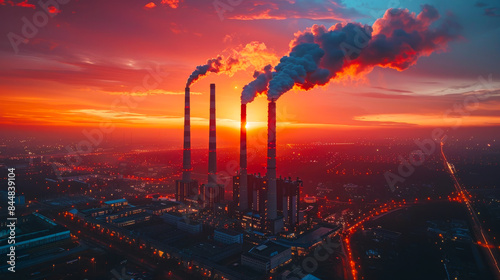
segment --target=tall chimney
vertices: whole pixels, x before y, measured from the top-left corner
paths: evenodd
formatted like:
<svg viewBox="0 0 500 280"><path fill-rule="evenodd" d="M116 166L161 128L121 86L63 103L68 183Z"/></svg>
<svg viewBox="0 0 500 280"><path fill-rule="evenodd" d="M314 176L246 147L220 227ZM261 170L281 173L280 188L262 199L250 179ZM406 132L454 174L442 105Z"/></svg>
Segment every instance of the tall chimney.
<svg viewBox="0 0 500 280"><path fill-rule="evenodd" d="M240 139L240 179L239 192L240 196L239 201L239 206L240 210L246 210L248 207L247 179L247 152L246 125L247 124L246 117L246 104L241 104L241 116Z"/></svg>
<svg viewBox="0 0 500 280"><path fill-rule="evenodd" d="M267 166L268 191L267 198L268 202L267 211L267 217L269 220L273 220L277 218L277 204L276 169L276 105L275 100L271 100L268 105L268 143Z"/></svg>
<svg viewBox="0 0 500 280"><path fill-rule="evenodd" d="M191 145L190 122L190 91L189 87L185 87L185 105L184 128L184 135L183 158L183 173L182 180L185 184L191 181Z"/></svg>
<svg viewBox="0 0 500 280"><path fill-rule="evenodd" d="M210 84L210 112L209 135L209 148L208 171L208 185L215 187L217 183L216 172L216 119L215 96L215 84Z"/></svg>

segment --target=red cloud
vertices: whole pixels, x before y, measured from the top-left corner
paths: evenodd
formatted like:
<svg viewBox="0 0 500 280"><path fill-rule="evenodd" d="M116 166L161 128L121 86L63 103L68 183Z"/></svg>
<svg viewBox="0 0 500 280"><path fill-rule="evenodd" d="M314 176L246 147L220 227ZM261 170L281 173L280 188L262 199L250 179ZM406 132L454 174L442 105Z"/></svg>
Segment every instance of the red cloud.
<svg viewBox="0 0 500 280"><path fill-rule="evenodd" d="M10 0L9 1L1 0L0 1L0 5L6 5L6 3L12 6L15 6L24 7L36 9L35 5L33 4L28 3L28 0L25 0L21 2L14 2Z"/></svg>
<svg viewBox="0 0 500 280"><path fill-rule="evenodd" d="M53 6L50 6L48 9L49 12L53 14L57 14L61 12L60 10Z"/></svg>
<svg viewBox="0 0 500 280"><path fill-rule="evenodd" d="M165 5L167 5L174 9L178 8L181 1L182 3L182 0L161 0L161 3Z"/></svg>
<svg viewBox="0 0 500 280"><path fill-rule="evenodd" d="M383 17L374 23L372 37L369 44L361 53L357 63L361 71L376 66L393 68L402 71L415 64L420 56L428 56L434 52L445 50L449 42L459 37L460 26L455 21L453 16L449 15L438 25L434 27L430 26L440 18L439 13L435 8L429 5L424 5L421 12L417 15L411 13L406 9L391 9L387 10Z"/></svg>
<svg viewBox="0 0 500 280"><path fill-rule="evenodd" d="M290 53L280 59L280 63L274 67L272 78L269 82L267 94L269 100L275 100L285 93L293 88L307 90L324 85L335 79L340 79L344 77L359 78L364 73L370 72L375 66L392 68L402 71L415 64L420 56L429 56L433 52L445 50L449 42L458 38L461 27L450 14L438 24L434 24L439 18L439 13L435 8L429 5L422 5L422 11L418 15L411 13L406 9L389 9L382 18L378 19L372 27L355 23L338 23L328 28L322 25L315 25L303 32L297 32L294 39L290 44ZM248 92L249 97L255 96L258 92ZM243 98L248 101L254 98Z"/></svg>
<svg viewBox="0 0 500 280"><path fill-rule="evenodd" d="M219 12L229 19L245 20L266 19L274 19L281 20L293 18L302 18L322 20L334 20L343 21L362 16L359 12L351 8L346 8L339 0L319 1L300 1L278 0L272 1L244 1L240 4L236 5L221 5Z"/></svg>
<svg viewBox="0 0 500 280"><path fill-rule="evenodd" d="M161 0L161 4L168 6L174 9L178 8L179 6L179 4L184 0ZM156 8L157 6L154 2L150 2L144 6L145 9L149 9Z"/></svg>
<svg viewBox="0 0 500 280"><path fill-rule="evenodd" d="M151 2L147 3L144 7L144 8L149 9L156 7L156 4L154 2Z"/></svg>

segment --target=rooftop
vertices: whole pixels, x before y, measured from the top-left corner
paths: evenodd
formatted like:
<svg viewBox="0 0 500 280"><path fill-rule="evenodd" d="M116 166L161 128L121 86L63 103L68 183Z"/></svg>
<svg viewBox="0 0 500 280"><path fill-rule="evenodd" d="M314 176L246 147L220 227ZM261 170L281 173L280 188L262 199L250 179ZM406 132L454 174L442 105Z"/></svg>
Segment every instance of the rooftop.
<svg viewBox="0 0 500 280"><path fill-rule="evenodd" d="M110 204L120 203L127 202L127 200L123 198L122 199L118 199L114 200L106 201L104 203L109 205Z"/></svg>
<svg viewBox="0 0 500 280"><path fill-rule="evenodd" d="M271 241L269 241L257 246L252 248L248 253L254 256L257 256L265 259L269 259L276 255L281 253L286 250L290 248L291 247L284 246Z"/></svg>
<svg viewBox="0 0 500 280"><path fill-rule="evenodd" d="M313 230L313 231L305 233L299 237L296 241L298 243L315 243L319 241L330 234L337 230L333 228L324 227L320 227L318 228Z"/></svg>
<svg viewBox="0 0 500 280"><path fill-rule="evenodd" d="M192 220L181 220L177 222L184 223L190 225L200 225L200 223Z"/></svg>
<svg viewBox="0 0 500 280"><path fill-rule="evenodd" d="M172 207L178 206L178 203L172 202L165 202L167 203L156 204L144 206L146 209L153 210L159 210L168 209Z"/></svg>
<svg viewBox="0 0 500 280"><path fill-rule="evenodd" d="M308 248L319 242L339 230L340 230L340 226L330 227L325 226L321 226L314 229L307 231L299 236L295 239L287 239L281 238L276 241L278 243L287 246L297 247Z"/></svg>
<svg viewBox="0 0 500 280"><path fill-rule="evenodd" d="M137 213L139 214L134 214L126 217L118 218L112 221L113 223L117 224L129 221L143 219L146 217L151 216L150 214L144 213Z"/></svg>
<svg viewBox="0 0 500 280"><path fill-rule="evenodd" d="M50 235L68 231L65 227L54 223L49 219L42 215L36 213L31 215L30 215L25 219L18 219L16 226L16 243L19 243L23 241L30 240ZM8 233L6 230L4 235L0 236L0 246L8 245Z"/></svg>
<svg viewBox="0 0 500 280"><path fill-rule="evenodd" d="M219 228L215 230L225 234L233 236L237 236L243 234L234 230L222 228Z"/></svg>
<svg viewBox="0 0 500 280"><path fill-rule="evenodd" d="M109 208L103 207L101 208L93 208L82 210L79 211L83 213L84 214L90 214L106 210L109 210Z"/></svg>
<svg viewBox="0 0 500 280"><path fill-rule="evenodd" d="M197 243L184 249L183 252L189 255L196 255L205 258L210 259L219 256L228 252L228 250L237 250L241 249L241 245L236 244L224 245L209 241Z"/></svg>
<svg viewBox="0 0 500 280"><path fill-rule="evenodd" d="M172 216L180 218L185 217L187 216L177 212L167 212L162 215L167 216Z"/></svg>

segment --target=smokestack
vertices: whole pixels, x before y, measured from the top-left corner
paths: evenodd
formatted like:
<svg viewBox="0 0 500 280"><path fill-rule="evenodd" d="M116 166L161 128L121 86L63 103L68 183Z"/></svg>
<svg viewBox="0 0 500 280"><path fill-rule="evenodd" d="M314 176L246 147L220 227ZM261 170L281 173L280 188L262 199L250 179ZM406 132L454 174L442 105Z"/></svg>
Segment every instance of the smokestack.
<svg viewBox="0 0 500 280"><path fill-rule="evenodd" d="M241 104L241 117L240 140L240 179L239 194L240 192L239 204L240 210L246 210L248 207L247 179L247 149L246 144L247 146L246 131L246 104Z"/></svg>
<svg viewBox="0 0 500 280"><path fill-rule="evenodd" d="M183 173L182 180L185 184L191 181L191 152L190 117L190 88L186 86L185 91L185 106L184 129L184 135L183 158Z"/></svg>
<svg viewBox="0 0 500 280"><path fill-rule="evenodd" d="M209 148L208 171L208 186L214 186L217 184L216 171L216 119L215 96L215 84L210 84L210 112L209 135Z"/></svg>
<svg viewBox="0 0 500 280"><path fill-rule="evenodd" d="M267 211L267 217L269 220L273 220L277 218L277 205L276 168L276 104L273 98L268 105L268 145L267 164L268 192L267 198L268 202Z"/></svg>

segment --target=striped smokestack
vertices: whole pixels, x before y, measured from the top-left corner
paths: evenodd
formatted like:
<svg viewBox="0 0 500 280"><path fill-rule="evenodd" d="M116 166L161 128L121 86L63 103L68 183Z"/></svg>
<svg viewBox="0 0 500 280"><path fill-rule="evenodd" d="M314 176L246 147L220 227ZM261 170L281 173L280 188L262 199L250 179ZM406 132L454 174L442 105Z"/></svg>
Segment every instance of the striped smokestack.
<svg viewBox="0 0 500 280"><path fill-rule="evenodd" d="M190 88L186 86L185 91L185 105L184 128L184 135L183 158L183 171L182 182L186 183L191 181L191 152L190 117Z"/></svg>
<svg viewBox="0 0 500 280"><path fill-rule="evenodd" d="M208 186L214 186L217 184L216 171L216 117L215 94L215 84L210 84L210 112L209 135L209 148L208 171Z"/></svg>
<svg viewBox="0 0 500 280"><path fill-rule="evenodd" d="M277 205L276 168L276 105L275 100L271 100L268 105L268 143L267 166L268 191L267 198L268 202L267 211L267 217L269 220L273 220L277 218Z"/></svg>
<svg viewBox="0 0 500 280"><path fill-rule="evenodd" d="M240 210L246 210L248 207L247 179L247 149L246 144L247 146L246 131L246 104L241 104L241 116L240 139L240 181L239 192L240 196L239 201L239 206Z"/></svg>

